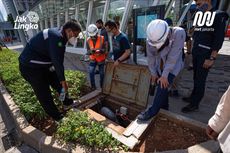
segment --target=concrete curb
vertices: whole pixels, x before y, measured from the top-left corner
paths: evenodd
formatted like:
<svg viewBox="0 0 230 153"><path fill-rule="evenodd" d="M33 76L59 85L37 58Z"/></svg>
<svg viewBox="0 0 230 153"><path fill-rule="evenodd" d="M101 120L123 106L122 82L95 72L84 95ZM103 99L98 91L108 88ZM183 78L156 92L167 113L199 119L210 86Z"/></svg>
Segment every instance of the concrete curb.
<svg viewBox="0 0 230 153"><path fill-rule="evenodd" d="M16 129L19 135L19 138L24 142L41 153L78 153L91 152L89 148L84 148L80 146L76 146L74 147L70 145L72 144L60 145L56 139L50 136L48 136L43 132L37 129L29 124L17 105L16 105L12 99L12 98L4 86L1 80L0 81L0 98L8 107L11 116L16 124L17 129ZM176 150L161 152L162 153L210 153L215 152L218 148L219 146L217 142L213 141L208 141L201 144L199 144L192 146L187 149L180 150ZM164 116L169 118L169 119L186 126L189 127L193 126L193 129L195 126L195 130L204 130L206 126L206 125L198 121L193 120L188 118L168 111L162 110L161 110L159 114L159 115ZM84 101L87 96L91 97L92 98L98 91L96 91L96 92L92 94L86 95L80 100Z"/></svg>

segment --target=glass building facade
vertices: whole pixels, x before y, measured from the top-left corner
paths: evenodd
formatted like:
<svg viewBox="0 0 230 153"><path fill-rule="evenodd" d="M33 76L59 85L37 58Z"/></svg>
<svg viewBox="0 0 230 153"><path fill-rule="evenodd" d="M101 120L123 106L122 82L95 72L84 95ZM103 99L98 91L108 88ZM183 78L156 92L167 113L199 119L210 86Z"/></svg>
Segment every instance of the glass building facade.
<svg viewBox="0 0 230 153"><path fill-rule="evenodd" d="M40 19L39 22L39 29L37 32L47 28L58 27L62 26L64 23L70 19L75 19L79 21L82 27L83 32L79 36L78 40L74 46L67 44L67 52L70 52L84 54L86 51L86 40L87 36L86 34L87 26L92 23L96 23L96 20L101 19L105 22L110 19L112 19L120 22L120 30L126 33L129 37L131 44L133 39L133 31L132 10L134 9L153 6L160 5L165 5L165 12L168 12L166 16L170 16L173 20L175 24L176 24L180 17L179 12L180 8L186 3L193 0L42 0L30 10L38 13Z"/></svg>

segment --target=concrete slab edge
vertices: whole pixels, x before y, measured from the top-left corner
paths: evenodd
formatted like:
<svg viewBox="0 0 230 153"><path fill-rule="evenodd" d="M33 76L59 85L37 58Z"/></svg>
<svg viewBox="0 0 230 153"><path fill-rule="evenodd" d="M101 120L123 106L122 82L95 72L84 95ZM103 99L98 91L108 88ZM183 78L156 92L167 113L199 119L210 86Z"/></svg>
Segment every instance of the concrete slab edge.
<svg viewBox="0 0 230 153"><path fill-rule="evenodd" d="M200 132L204 132L204 129L205 131L207 125L199 121L197 121L193 119L183 116L179 114L174 113L166 110L161 109L158 115L163 116L161 117L166 117L170 120L178 124L188 128L191 128L196 131Z"/></svg>

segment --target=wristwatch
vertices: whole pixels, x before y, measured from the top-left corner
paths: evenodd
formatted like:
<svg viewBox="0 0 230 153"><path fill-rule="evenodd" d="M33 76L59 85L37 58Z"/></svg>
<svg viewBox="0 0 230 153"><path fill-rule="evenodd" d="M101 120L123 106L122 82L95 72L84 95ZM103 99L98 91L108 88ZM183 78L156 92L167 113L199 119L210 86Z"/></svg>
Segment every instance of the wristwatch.
<svg viewBox="0 0 230 153"><path fill-rule="evenodd" d="M215 60L216 60L216 58L212 56L208 59L212 61Z"/></svg>
<svg viewBox="0 0 230 153"><path fill-rule="evenodd" d="M121 60L120 59L116 60L120 63L121 63Z"/></svg>

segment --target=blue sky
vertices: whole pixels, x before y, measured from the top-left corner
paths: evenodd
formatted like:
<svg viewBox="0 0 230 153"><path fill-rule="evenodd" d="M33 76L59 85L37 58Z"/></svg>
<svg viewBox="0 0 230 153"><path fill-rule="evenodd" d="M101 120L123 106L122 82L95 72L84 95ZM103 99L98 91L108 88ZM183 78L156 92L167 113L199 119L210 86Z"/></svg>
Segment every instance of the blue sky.
<svg viewBox="0 0 230 153"><path fill-rule="evenodd" d="M0 0L0 10L5 20L7 19L7 14L4 6L2 0Z"/></svg>

